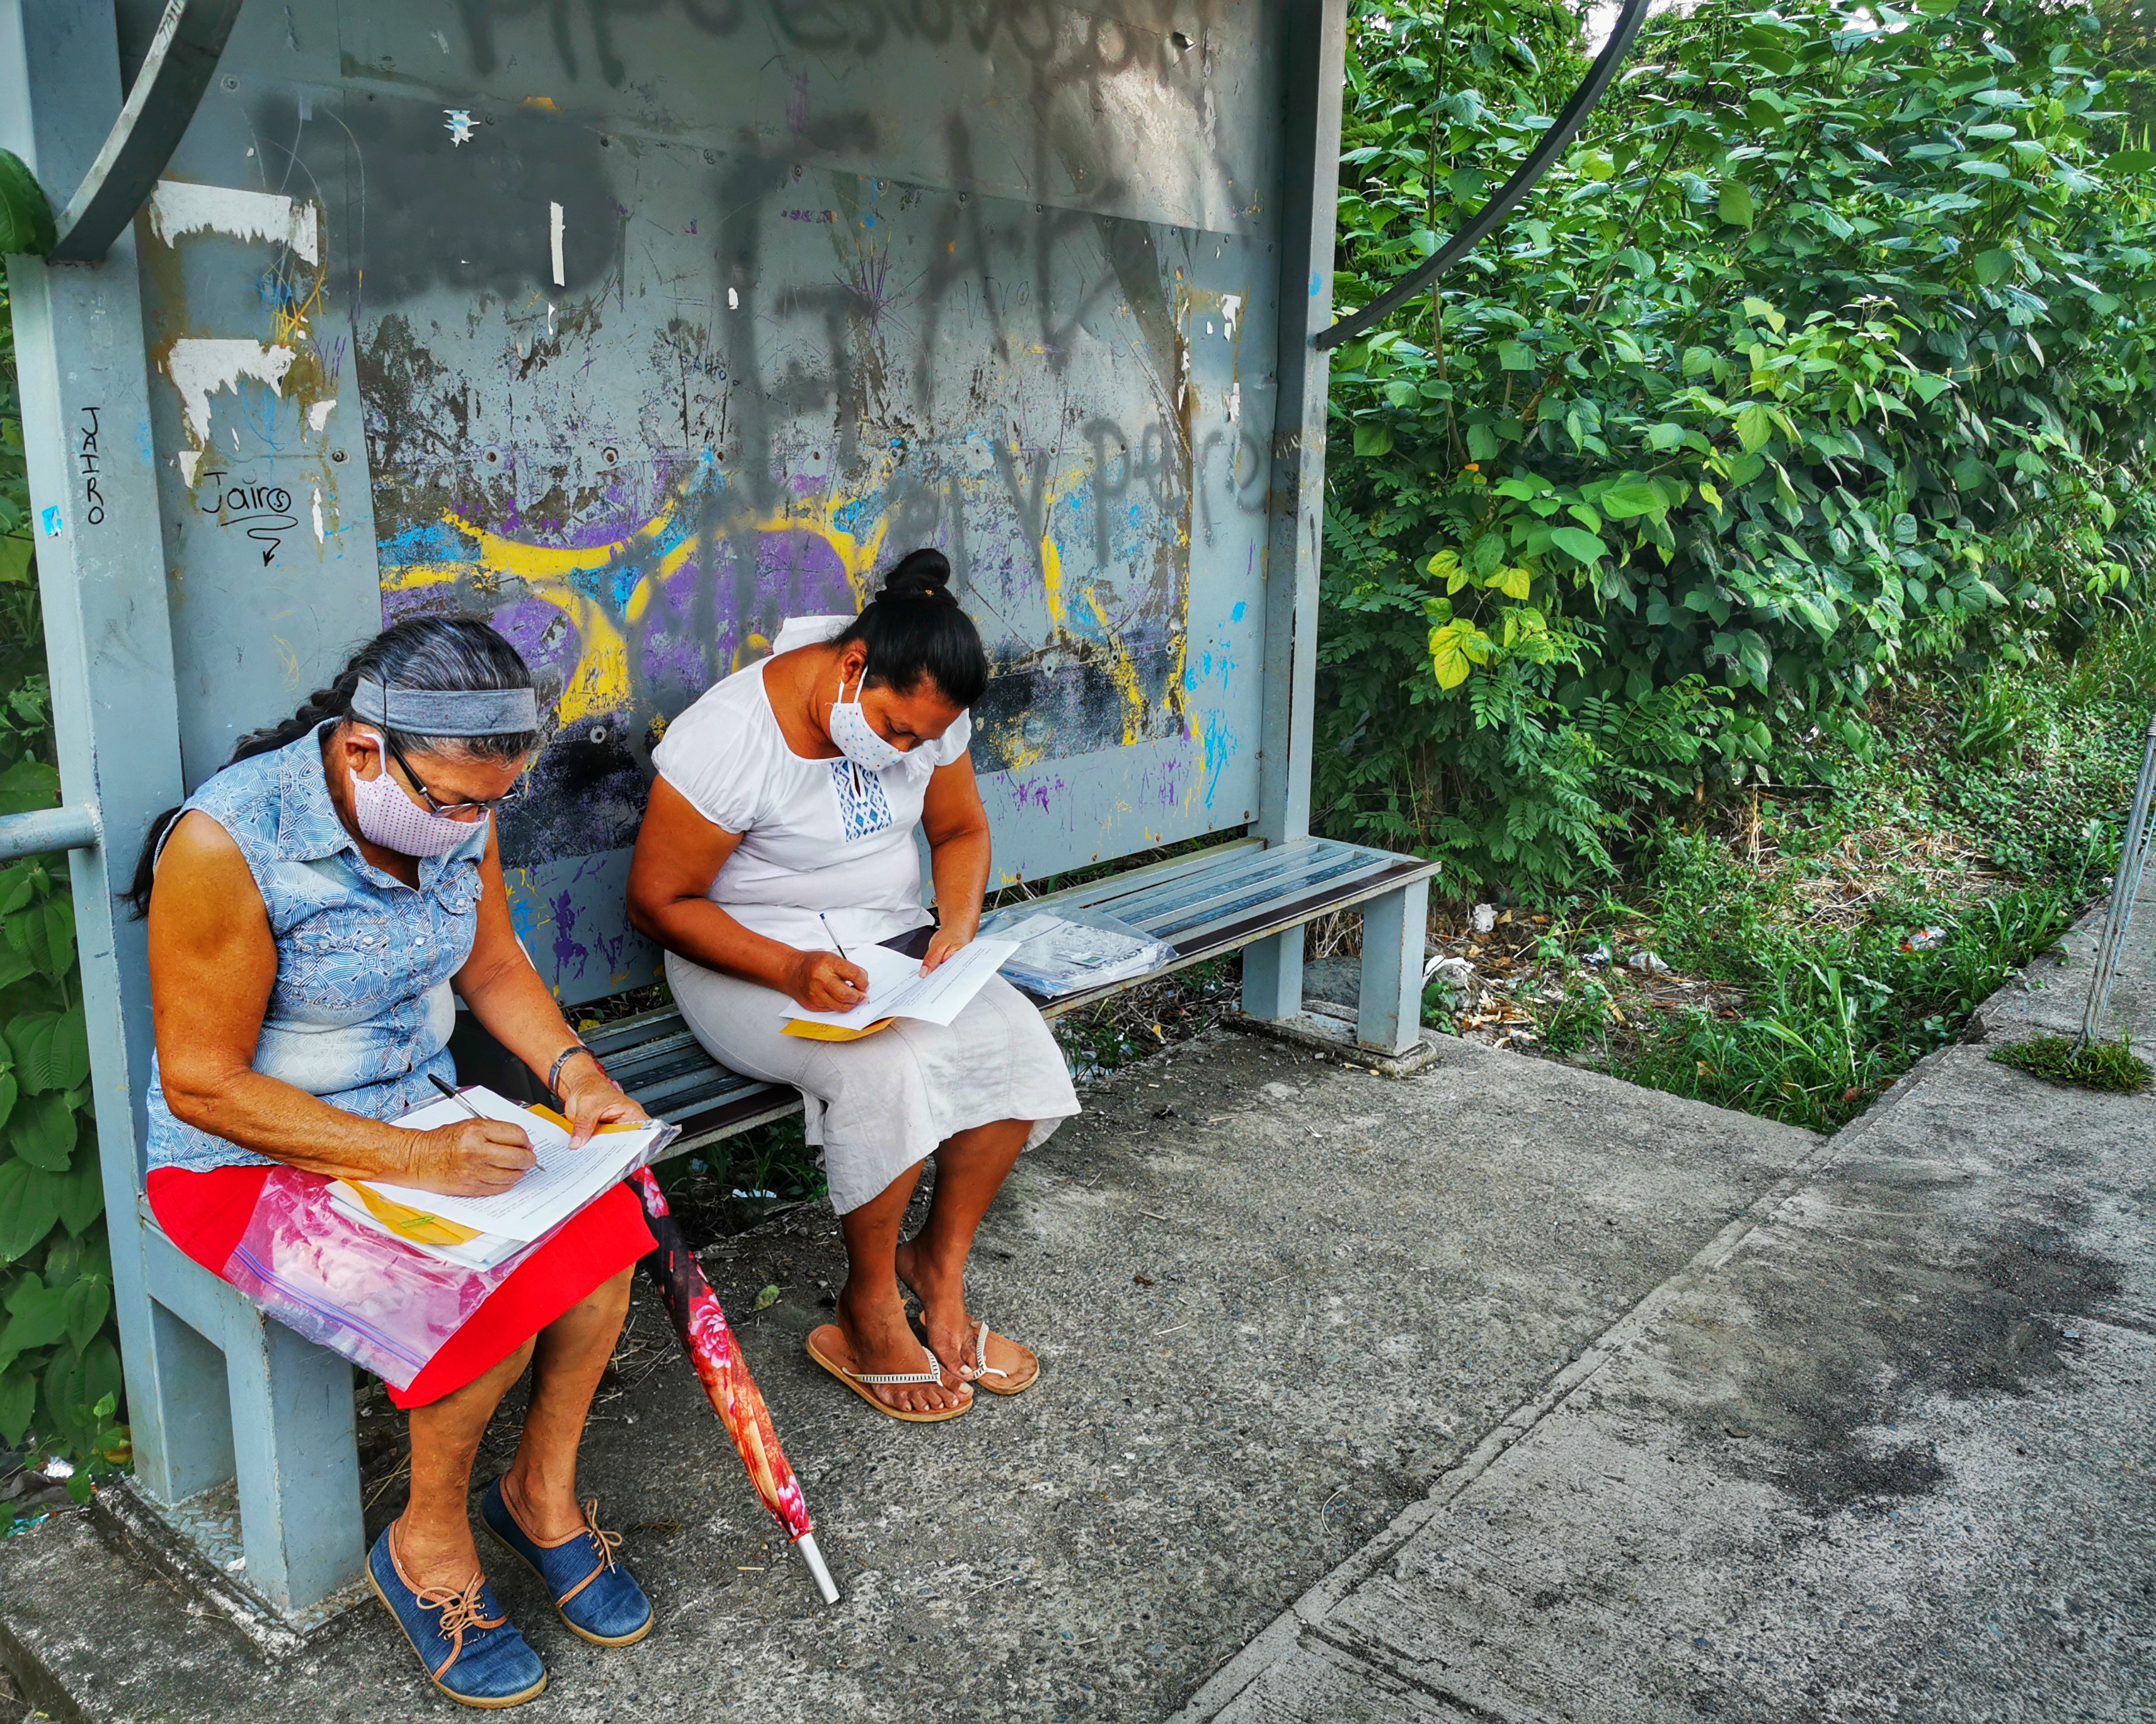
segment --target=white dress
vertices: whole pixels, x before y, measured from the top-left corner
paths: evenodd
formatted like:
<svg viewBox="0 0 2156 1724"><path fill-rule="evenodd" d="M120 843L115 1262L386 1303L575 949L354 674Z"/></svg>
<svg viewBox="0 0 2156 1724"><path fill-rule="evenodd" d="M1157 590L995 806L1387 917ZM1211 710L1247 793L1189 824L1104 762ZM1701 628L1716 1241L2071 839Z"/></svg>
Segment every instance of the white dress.
<svg viewBox="0 0 2156 1724"><path fill-rule="evenodd" d="M918 829L930 777L965 753L971 723L963 716L937 742L920 744L896 765L871 773L846 760L804 760L789 748L764 690L762 660L717 684L670 724L653 756L661 776L709 821L743 840L716 875L707 895L750 929L803 950L887 942L933 921L922 903ZM842 1214L876 1196L954 1133L1005 1119L1033 1121L1029 1149L1080 1109L1059 1047L1034 1006L1001 978L992 979L947 1028L904 1018L861 1041L829 1044L781 1034L793 1003L783 993L669 954L665 969L676 1003L697 1039L732 1070L802 1090L809 1142L822 1145L833 1208ZM778 651L838 634L850 617L791 622L775 644Z"/></svg>

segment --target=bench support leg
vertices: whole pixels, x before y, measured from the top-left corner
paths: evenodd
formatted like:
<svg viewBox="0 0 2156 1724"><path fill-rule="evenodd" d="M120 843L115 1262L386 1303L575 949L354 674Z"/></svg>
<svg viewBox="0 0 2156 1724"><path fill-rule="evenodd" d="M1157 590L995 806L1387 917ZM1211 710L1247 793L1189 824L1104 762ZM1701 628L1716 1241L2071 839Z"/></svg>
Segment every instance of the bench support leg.
<svg viewBox="0 0 2156 1724"><path fill-rule="evenodd" d="M218 1347L170 1311L153 1301L146 1301L149 1335L136 1377L154 1383L157 1401L154 1424L162 1439L146 1449L138 1444L136 1455L137 1482L155 1501L174 1505L232 1478L234 1465L229 1401L223 1358ZM130 1410L137 1429L146 1422L131 1382Z"/></svg>
<svg viewBox="0 0 2156 1724"><path fill-rule="evenodd" d="M295 1612L321 1602L361 1575L364 1547L355 1430L352 1367L248 1306L228 1318L224 1341L247 1584L281 1611Z"/></svg>
<svg viewBox="0 0 2156 1724"><path fill-rule="evenodd" d="M1415 1047L1419 1039L1422 979L1427 916L1428 880L1419 879L1406 887L1368 903L1363 911L1363 950L1358 1019L1358 1041L1364 1046L1395 1056Z"/></svg>
<svg viewBox="0 0 2156 1724"><path fill-rule="evenodd" d="M1274 1021L1299 1013L1302 1008L1304 929L1299 926L1247 946L1243 952L1243 1010L1251 1018Z"/></svg>

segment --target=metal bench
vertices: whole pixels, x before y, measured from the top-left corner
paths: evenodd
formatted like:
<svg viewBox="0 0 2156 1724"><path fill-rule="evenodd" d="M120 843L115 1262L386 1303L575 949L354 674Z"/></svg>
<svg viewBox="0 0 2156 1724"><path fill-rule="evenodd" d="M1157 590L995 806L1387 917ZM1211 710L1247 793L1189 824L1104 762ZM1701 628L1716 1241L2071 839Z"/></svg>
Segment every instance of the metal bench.
<svg viewBox="0 0 2156 1724"><path fill-rule="evenodd" d="M1339 841L1307 838L1275 846L1243 839L1041 896L1030 903L1097 909L1115 915L1176 947L1177 958L1155 970L1040 1003L1045 1017L1060 1016L1169 973L1263 942L1277 942L1324 914L1362 906L1365 928L1356 1044L1379 1055L1398 1055L1417 1041L1428 884L1435 864ZM794 1092L733 1072L704 1051L675 1008L665 1007L616 1021L586 1037L615 1078L647 1108L683 1126L676 1154L721 1140L798 1109ZM1245 990L1245 1013L1261 1020L1291 1015L1300 1005L1298 985L1290 1008L1268 973Z"/></svg>

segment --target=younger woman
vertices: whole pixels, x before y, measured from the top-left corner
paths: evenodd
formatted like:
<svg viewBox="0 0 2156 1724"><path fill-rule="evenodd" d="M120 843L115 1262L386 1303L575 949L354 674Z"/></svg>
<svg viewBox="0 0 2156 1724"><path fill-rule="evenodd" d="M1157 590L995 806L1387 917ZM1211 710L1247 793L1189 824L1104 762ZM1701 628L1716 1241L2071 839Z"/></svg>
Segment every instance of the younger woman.
<svg viewBox="0 0 2156 1724"><path fill-rule="evenodd" d="M984 691L990 670L977 631L950 592L948 563L924 549L904 558L859 617L803 619L781 632L776 654L722 680L672 722L654 756L658 770L628 887L631 922L664 947L675 999L699 1040L731 1069L801 1089L850 1256L835 1321L809 1337L810 1356L884 1413L916 1423L950 1419L969 1409L974 1386L1015 1394L1038 1378L1039 1360L968 1311L963 1276L978 1225L1023 1150L1044 1140L1079 1106L1059 1049L1036 1010L1001 978L992 978L947 1028L905 1018L860 1040L833 1043L783 1034L792 1010L844 1011L865 999L868 975L844 955L859 942L901 946L932 970L974 938L990 870L990 833L967 751L969 707ZM901 1244L899 1230L926 1158L938 1162L931 1211L916 1237ZM923 907L915 829L929 845L941 926ZM900 1283L921 1300L927 1348L910 1329Z"/></svg>

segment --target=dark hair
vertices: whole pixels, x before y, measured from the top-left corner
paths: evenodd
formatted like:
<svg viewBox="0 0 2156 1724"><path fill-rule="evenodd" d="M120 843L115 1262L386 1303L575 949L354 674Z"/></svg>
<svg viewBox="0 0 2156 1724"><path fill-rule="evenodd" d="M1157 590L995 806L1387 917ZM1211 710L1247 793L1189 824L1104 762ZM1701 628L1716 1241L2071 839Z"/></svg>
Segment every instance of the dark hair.
<svg viewBox="0 0 2156 1724"><path fill-rule="evenodd" d="M880 591L834 644L840 647L859 641L868 649L865 683L911 695L925 676L949 703L962 709L972 707L985 691L991 668L977 629L950 590L951 567L941 552L924 547L909 553L886 574Z"/></svg>
<svg viewBox="0 0 2156 1724"><path fill-rule="evenodd" d="M383 631L354 654L329 687L316 690L290 718L242 736L226 765L281 749L311 732L326 720L348 716L356 687L364 677L393 689L463 693L533 687L531 672L513 645L485 622L466 615L408 618ZM542 741L537 731L439 738L375 725L393 747L408 754L431 754L507 762L521 759ZM181 809L175 807L152 821L125 899L138 919L147 913L157 855Z"/></svg>

